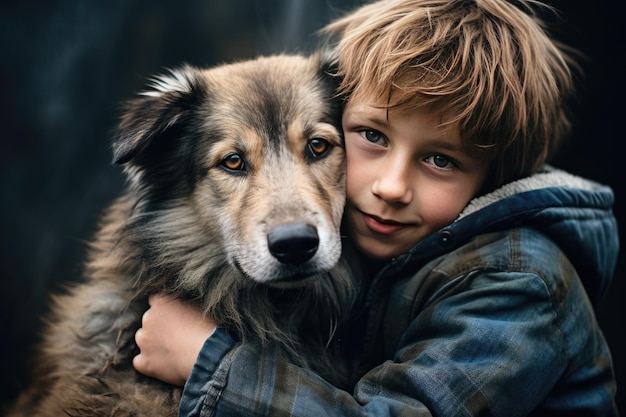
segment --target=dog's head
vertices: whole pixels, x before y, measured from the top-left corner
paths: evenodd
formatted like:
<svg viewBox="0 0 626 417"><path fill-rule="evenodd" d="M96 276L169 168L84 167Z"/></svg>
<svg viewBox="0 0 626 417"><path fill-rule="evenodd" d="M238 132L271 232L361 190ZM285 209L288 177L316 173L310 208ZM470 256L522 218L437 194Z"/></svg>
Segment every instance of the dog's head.
<svg viewBox="0 0 626 417"><path fill-rule="evenodd" d="M137 195L137 205L128 227L139 230L146 258L177 274L180 287L197 288L205 277L229 264L257 282L275 284L293 282L334 266L341 253L339 227L345 199L345 157L340 127L341 111L339 100L335 97L336 79L320 54L310 57L277 55L202 70L186 66L154 79L150 90L127 104L113 146L115 163L124 165L132 195Z"/></svg>

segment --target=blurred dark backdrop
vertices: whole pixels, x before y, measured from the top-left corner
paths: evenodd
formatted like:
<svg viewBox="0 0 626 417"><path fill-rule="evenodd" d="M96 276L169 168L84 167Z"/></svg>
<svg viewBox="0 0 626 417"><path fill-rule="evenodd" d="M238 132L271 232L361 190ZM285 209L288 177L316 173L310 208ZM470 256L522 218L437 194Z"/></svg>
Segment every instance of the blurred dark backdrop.
<svg viewBox="0 0 626 417"><path fill-rule="evenodd" d="M117 118L119 103L142 89L147 77L184 63L207 65L281 51L308 51L317 43L313 32L343 11L365 2L357 0L193 0L182 1L152 0L91 0L3 1L0 7L0 261L1 268L0 309L0 403L9 401L24 381L25 357L37 326L37 315L43 311L44 292L77 275L84 250L84 241L90 237L101 209L118 193L123 183L118 169L111 166L109 139ZM626 187L623 179L621 143L624 139L626 39L618 11L618 0L555 0L550 3L560 10L565 21L553 28L556 35L588 55L582 62L586 75L581 81L580 99L574 103L575 130L554 165L613 186L616 193L616 209L622 237L626 221L625 204ZM618 319L624 315L624 277L626 261L621 257L610 292L597 313L613 353L618 379L618 399L621 410L626 410L626 334Z"/></svg>

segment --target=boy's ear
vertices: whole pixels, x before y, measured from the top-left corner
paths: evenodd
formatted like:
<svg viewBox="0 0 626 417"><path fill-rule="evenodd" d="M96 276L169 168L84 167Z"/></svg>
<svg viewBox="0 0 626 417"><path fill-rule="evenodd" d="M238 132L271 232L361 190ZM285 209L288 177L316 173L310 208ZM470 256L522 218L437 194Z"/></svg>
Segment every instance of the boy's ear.
<svg viewBox="0 0 626 417"><path fill-rule="evenodd" d="M123 164L130 161L145 150L159 137L188 118L191 109L195 107L203 97L204 93L196 70L188 65L164 75L155 77L150 85L151 89L143 93L138 97L125 103L122 115L114 136L113 147L113 163L118 164Z"/></svg>

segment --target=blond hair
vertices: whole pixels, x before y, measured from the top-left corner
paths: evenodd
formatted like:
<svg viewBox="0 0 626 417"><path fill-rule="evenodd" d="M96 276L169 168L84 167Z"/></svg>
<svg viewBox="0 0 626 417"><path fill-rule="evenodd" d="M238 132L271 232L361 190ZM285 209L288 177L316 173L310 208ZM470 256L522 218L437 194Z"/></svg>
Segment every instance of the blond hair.
<svg viewBox="0 0 626 417"><path fill-rule="evenodd" d="M569 127L565 105L574 88L571 69L575 64L565 48L548 35L535 9L555 11L546 5L532 0L518 0L519 7L506 0L382 0L364 6L327 26L323 31L340 37L334 49L342 82L339 92L349 97L365 98L390 107L399 106L428 107L443 112L448 123L458 123L463 138L472 150L485 152L492 158L488 187L493 188L537 171L554 151Z"/></svg>

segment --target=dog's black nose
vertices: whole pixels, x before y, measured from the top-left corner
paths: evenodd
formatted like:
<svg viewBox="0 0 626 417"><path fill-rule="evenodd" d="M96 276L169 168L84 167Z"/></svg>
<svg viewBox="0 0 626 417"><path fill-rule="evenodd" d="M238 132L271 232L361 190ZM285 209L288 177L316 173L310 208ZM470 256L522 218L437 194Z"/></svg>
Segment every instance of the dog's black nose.
<svg viewBox="0 0 626 417"><path fill-rule="evenodd" d="M267 237L269 250L274 257L282 263L295 265L300 264L312 258L317 250L319 243L319 239L316 227L304 222L295 222L276 226L270 230Z"/></svg>

